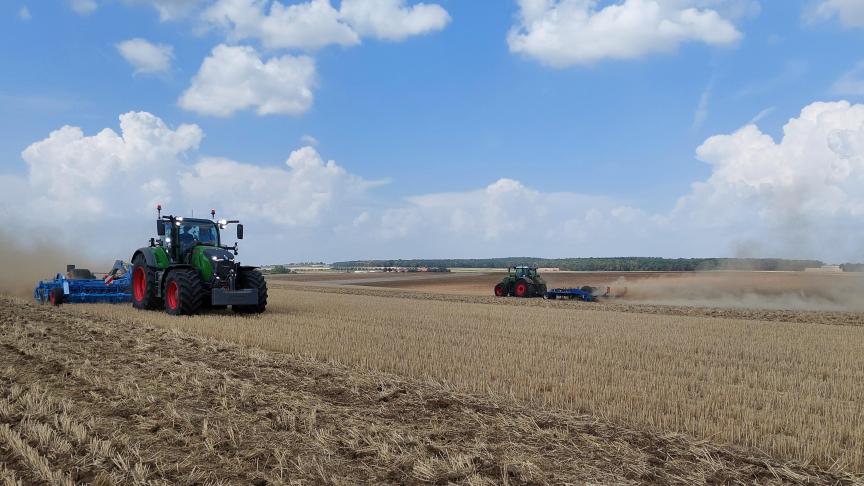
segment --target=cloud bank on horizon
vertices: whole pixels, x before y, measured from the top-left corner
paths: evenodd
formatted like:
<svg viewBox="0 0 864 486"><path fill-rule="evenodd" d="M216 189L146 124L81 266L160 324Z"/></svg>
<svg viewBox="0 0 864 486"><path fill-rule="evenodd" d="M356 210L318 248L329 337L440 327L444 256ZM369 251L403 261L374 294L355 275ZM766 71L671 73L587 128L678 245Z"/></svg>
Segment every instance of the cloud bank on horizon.
<svg viewBox="0 0 864 486"><path fill-rule="evenodd" d="M864 260L864 236L854 229L864 224L864 104L828 98L828 93L850 99L864 95L861 61L839 74L822 99L804 104L776 136L760 125L776 109L756 106L757 116L692 143L691 151L708 175L693 180L689 190L673 196L676 202L662 209L621 195L543 189L521 178L491 173L482 185L391 196L384 194L402 167L392 166L387 177L369 175L351 159L331 160L314 136L303 135L304 143L267 164L215 152L207 147L207 120L302 119L313 110L328 80L318 69L317 58L334 49L363 49L364 42L395 44L444 32L458 19L441 4L393 0L312 0L289 3L266 0L122 0L120 5L154 8L162 24L218 38L176 97L176 105L187 114L173 124L160 106L119 114L119 125L89 131L73 122L33 138L20 154L26 169L0 171L0 211L21 231L80 248L93 257L122 257L150 236L155 204L177 213L215 208L249 224L248 257L258 263L300 259L321 260L398 257L585 256L636 255L668 256L771 256L846 261ZM755 0L516 0L512 26L500 35L512 57L529 69L556 73L669 56L691 44L720 52L739 49L748 41L747 21L761 15L762 5ZM114 43L115 52L139 75L172 76L182 48L160 40L134 37ZM864 9L854 0L819 0L801 10L802 25L835 24L853 30L864 26ZM702 129L715 87L714 78L701 93L691 133ZM88 19L110 4L96 0L69 0L69 8Z"/></svg>
<svg viewBox="0 0 864 486"><path fill-rule="evenodd" d="M816 102L788 121L778 142L751 123L731 133L709 137L696 151L697 157L712 168L709 179L697 182L667 212L653 212L612 198L569 192L544 192L505 177L473 191L411 195L394 206L376 196L375 190L388 181L374 181L352 173L333 160L327 160L311 145L293 151L282 166L265 167L200 153L199 148L205 135L198 125L186 124L172 128L154 114L133 111L120 116L120 133L111 128L86 136L79 127L64 126L26 148L22 155L30 171L25 178L5 177L4 184L21 190L11 195L24 210L6 218L19 218L24 228L40 214L55 214L59 232L71 240L130 219L147 220L157 203L174 210L219 207L248 222L259 233L250 245L265 259L278 258L279 250L266 241L273 234L283 239L295 236L322 242L335 239L349 246L340 255L508 255L527 250L548 256L566 256L578 247L583 255L631 254L635 247L646 254L670 256L703 254L706 248L721 255L733 247L741 255L813 256L828 259L853 257L861 252L861 240L849 228L864 218L864 104ZM116 252L135 242L119 231Z"/></svg>

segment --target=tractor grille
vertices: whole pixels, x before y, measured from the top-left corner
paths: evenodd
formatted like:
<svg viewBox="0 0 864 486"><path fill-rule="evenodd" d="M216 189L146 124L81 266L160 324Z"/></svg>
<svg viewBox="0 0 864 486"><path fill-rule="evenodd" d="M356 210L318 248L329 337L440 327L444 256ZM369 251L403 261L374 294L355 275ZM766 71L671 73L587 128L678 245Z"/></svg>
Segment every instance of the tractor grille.
<svg viewBox="0 0 864 486"><path fill-rule="evenodd" d="M213 277L211 281L212 286L216 288L224 288L229 287L229 282L232 276L236 276L236 264L234 260L234 256L227 250L219 248L209 248L204 251L205 256L211 261L213 272Z"/></svg>
<svg viewBox="0 0 864 486"><path fill-rule="evenodd" d="M216 262L213 262L214 270L214 276L219 278L214 278L214 286L219 287L228 287L229 283L228 283L232 272L236 274L235 267L235 263L232 261L220 261Z"/></svg>

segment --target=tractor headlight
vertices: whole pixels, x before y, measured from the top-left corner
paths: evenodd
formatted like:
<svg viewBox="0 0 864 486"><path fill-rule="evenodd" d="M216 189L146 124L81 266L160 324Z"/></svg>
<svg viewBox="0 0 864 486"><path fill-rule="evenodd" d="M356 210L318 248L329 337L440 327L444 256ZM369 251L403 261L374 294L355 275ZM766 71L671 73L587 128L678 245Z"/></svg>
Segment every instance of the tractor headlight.
<svg viewBox="0 0 864 486"><path fill-rule="evenodd" d="M177 217L176 219L177 221L181 222L183 221L183 217Z"/></svg>
<svg viewBox="0 0 864 486"><path fill-rule="evenodd" d="M227 226L227 220L223 219L218 221L219 224L224 227L226 224Z"/></svg>
<svg viewBox="0 0 864 486"><path fill-rule="evenodd" d="M171 240L171 238L169 237L165 239L165 242L170 244Z"/></svg>

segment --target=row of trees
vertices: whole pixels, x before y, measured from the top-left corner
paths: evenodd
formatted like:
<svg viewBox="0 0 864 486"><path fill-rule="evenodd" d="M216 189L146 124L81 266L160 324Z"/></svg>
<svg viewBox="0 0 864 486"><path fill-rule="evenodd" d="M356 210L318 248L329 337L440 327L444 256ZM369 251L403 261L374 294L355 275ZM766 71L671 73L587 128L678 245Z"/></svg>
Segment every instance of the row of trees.
<svg viewBox="0 0 864 486"><path fill-rule="evenodd" d="M573 271L700 271L715 270L800 271L806 268L821 267L824 263L814 260L755 259L721 258L686 258L673 259L646 257L580 258L552 259L529 257L510 257L506 258L476 259L435 259L350 261L333 263L332 267L339 269L378 267L481 268L502 268L518 265L527 265Z"/></svg>

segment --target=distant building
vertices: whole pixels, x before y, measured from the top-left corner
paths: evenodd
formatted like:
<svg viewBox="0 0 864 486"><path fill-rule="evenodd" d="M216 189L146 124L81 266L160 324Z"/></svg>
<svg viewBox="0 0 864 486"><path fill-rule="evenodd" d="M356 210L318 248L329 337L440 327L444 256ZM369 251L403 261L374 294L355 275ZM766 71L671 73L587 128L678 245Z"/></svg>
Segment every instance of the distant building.
<svg viewBox="0 0 864 486"><path fill-rule="evenodd" d="M816 267L806 268L804 272L832 273L839 273L844 272L840 265L824 265L820 267Z"/></svg>

